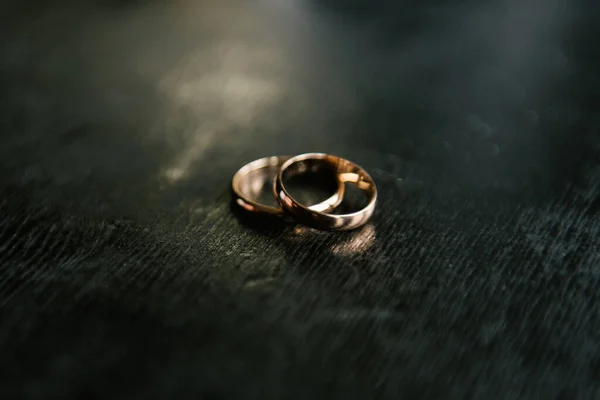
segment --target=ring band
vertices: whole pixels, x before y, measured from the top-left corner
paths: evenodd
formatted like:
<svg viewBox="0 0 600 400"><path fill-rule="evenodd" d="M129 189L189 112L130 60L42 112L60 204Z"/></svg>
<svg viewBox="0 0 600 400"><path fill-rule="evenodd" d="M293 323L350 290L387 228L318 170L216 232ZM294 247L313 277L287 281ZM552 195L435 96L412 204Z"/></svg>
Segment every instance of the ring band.
<svg viewBox="0 0 600 400"><path fill-rule="evenodd" d="M282 165L291 157L289 156L273 156L256 160L245 165L237 171L232 180L232 188L238 205L249 212L274 216L283 216L284 212L282 208L265 205L253 200L248 197L248 192L244 189L245 185L257 192L261 190L269 169L279 170ZM338 180L336 193L324 201L306 208L319 212L332 210L342 202L345 188L343 182ZM261 179L251 178L250 174L259 171L265 172L258 177ZM253 184L257 186L252 188Z"/></svg>
<svg viewBox="0 0 600 400"><path fill-rule="evenodd" d="M316 229L340 231L355 229L365 224L373 214L377 198L377 191L375 183L369 174L361 167L345 159L331 155L319 153L309 153L290 158L281 165L275 183L275 191L281 207L289 213L299 222ZM353 183L368 195L369 201L366 207L354 213L337 215L331 214L318 210L311 209L301 204L290 195L283 184L283 179L289 174L300 174L306 171L314 170L318 166L325 166L335 172L339 182L344 183Z"/></svg>

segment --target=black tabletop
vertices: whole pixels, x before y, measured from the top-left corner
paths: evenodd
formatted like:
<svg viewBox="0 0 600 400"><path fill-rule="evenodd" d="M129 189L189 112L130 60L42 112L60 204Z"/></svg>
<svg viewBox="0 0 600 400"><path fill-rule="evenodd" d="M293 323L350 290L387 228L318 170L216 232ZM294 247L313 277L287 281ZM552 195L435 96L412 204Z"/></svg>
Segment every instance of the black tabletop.
<svg viewBox="0 0 600 400"><path fill-rule="evenodd" d="M600 146L598 8L593 2L511 1L228 0L132 1L15 1L0 4L0 394L1 398L214 399L597 399L600 395ZM378 184L379 200L372 222L355 232L329 233L247 217L231 204L231 177L240 166L259 157L320 151L350 159L368 170Z"/></svg>

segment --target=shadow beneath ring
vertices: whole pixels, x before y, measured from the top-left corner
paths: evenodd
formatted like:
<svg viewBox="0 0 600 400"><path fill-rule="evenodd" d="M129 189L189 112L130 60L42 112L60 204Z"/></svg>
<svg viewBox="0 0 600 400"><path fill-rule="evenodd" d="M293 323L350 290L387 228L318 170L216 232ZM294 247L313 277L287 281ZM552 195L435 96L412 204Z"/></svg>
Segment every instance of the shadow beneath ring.
<svg viewBox="0 0 600 400"><path fill-rule="evenodd" d="M285 230L289 229L289 223L283 217L266 214L251 213L241 208L233 198L230 202L230 210L243 225L255 233L265 236L274 237L281 235Z"/></svg>
<svg viewBox="0 0 600 400"><path fill-rule="evenodd" d="M285 253L289 255L289 260L293 263L302 252L301 248L310 249L313 255L319 254L324 257L333 256L337 259L339 257L357 257L368 250L376 243L376 228L371 222L357 230L338 232L318 230L295 223L293 220L275 216L249 213L237 205L234 201L230 201L230 207L232 212L244 227L259 235L277 239Z"/></svg>

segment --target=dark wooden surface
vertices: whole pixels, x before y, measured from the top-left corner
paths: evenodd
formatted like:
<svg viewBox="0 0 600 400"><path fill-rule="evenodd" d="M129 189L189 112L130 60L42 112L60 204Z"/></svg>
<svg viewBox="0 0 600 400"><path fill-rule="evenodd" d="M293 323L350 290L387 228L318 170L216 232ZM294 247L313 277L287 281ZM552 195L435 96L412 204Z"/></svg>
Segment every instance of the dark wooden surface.
<svg viewBox="0 0 600 400"><path fill-rule="evenodd" d="M370 399L600 399L600 197L598 15L594 2L492 1L411 2L310 0L182 1L5 1L0 8L0 398ZM351 159L373 173L381 198L371 224L356 232L333 234L239 218L230 206L230 178L241 165L255 158L310 151L328 152Z"/></svg>

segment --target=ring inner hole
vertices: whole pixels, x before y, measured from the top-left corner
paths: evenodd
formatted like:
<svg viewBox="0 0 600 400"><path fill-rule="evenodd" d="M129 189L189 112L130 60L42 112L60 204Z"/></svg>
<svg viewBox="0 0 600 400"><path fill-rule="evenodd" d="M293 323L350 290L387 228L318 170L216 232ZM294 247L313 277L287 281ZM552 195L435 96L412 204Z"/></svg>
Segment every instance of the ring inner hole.
<svg viewBox="0 0 600 400"><path fill-rule="evenodd" d="M273 207L279 207L277 201L274 196L273 189L273 181L278 172L278 166L269 166L249 172L241 181L240 186L240 191L249 199L261 204Z"/></svg>
<svg viewBox="0 0 600 400"><path fill-rule="evenodd" d="M337 191L337 184L338 171L340 168L345 171L347 167L346 165L339 166L320 159L308 159L293 164L285 170L282 177L284 185L292 197L299 202L305 205L311 205L324 200ZM348 172L340 175L340 179L347 180L345 184L345 192L343 201L335 210L328 212L335 215L353 213L359 211L368 205L372 187L362 180L357 186L357 181L360 177L358 171L348 167ZM314 196L315 188L319 188L324 192L319 199ZM312 193L313 197L305 197Z"/></svg>
<svg viewBox="0 0 600 400"><path fill-rule="evenodd" d="M282 178L283 184L290 195L297 201L306 206L310 206L325 201L336 193L338 189L338 183L335 167L322 162L317 162L320 160L307 160L302 162L294 163L284 171Z"/></svg>
<svg viewBox="0 0 600 400"><path fill-rule="evenodd" d="M344 198L341 204L335 209L329 212L331 214L337 215L354 213L361 210L367 206L369 202L369 199L364 190L359 189L355 183L350 183L346 182L345 185L345 191Z"/></svg>

